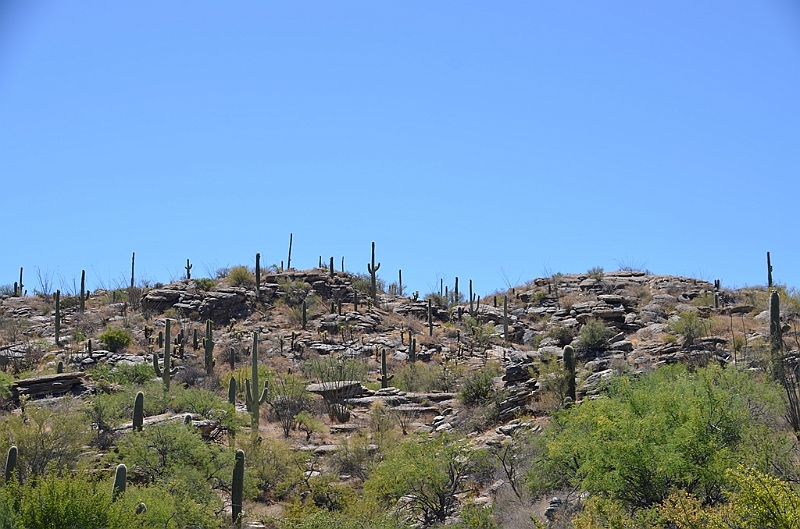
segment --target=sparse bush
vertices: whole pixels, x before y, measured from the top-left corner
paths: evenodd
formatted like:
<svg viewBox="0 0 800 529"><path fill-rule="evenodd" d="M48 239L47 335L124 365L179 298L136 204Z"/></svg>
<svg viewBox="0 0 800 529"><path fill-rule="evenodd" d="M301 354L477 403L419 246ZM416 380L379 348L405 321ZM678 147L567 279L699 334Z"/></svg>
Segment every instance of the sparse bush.
<svg viewBox="0 0 800 529"><path fill-rule="evenodd" d="M706 334L710 326L710 322L702 318L696 313L692 311L685 311L680 313L677 320L670 321L669 328L672 332L682 335L684 338L684 346L687 347L693 344L694 340Z"/></svg>
<svg viewBox="0 0 800 529"><path fill-rule="evenodd" d="M559 324L558 324L551 327L547 330L546 335L556 341L559 346L562 347L570 344L576 335L576 331L575 328Z"/></svg>
<svg viewBox="0 0 800 529"><path fill-rule="evenodd" d="M591 268L587 271L587 275L592 279L598 282L602 280L604 276L604 271L603 267L596 266Z"/></svg>
<svg viewBox="0 0 800 529"><path fill-rule="evenodd" d="M216 287L216 283L213 279L207 278L202 278L195 280L197 287L204 291L208 291L212 290Z"/></svg>
<svg viewBox="0 0 800 529"><path fill-rule="evenodd" d="M255 279L254 274L244 265L233 267L228 274L227 277L228 282L233 286L240 287L247 287L255 285Z"/></svg>
<svg viewBox="0 0 800 529"><path fill-rule="evenodd" d="M483 405L487 403L495 393L493 378L499 373L499 368L496 364L491 363L467 376L464 380L459 395L460 400L467 406L474 406Z"/></svg>
<svg viewBox="0 0 800 529"><path fill-rule="evenodd" d="M129 331L125 329L109 328L108 330L99 336L99 340L105 344L110 351L117 351L132 344L133 340Z"/></svg>
<svg viewBox="0 0 800 529"><path fill-rule="evenodd" d="M587 321L581 329L578 344L578 348L584 351L592 351L601 350L605 348L607 344L607 340L615 333L608 328L602 320L593 318Z"/></svg>

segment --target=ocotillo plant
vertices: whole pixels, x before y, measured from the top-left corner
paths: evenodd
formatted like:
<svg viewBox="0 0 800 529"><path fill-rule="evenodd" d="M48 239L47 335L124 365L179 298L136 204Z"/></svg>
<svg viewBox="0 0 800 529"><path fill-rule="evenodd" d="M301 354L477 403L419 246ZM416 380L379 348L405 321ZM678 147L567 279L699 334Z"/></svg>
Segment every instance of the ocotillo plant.
<svg viewBox="0 0 800 529"><path fill-rule="evenodd" d="M255 260L255 270L256 292L256 298L260 298L261 275L260 270L260 253L256 253Z"/></svg>
<svg viewBox="0 0 800 529"><path fill-rule="evenodd" d="M6 463L5 470L5 482L7 483L11 480L14 473L17 467L17 458L18 452L17 447L12 445L8 450Z"/></svg>
<svg viewBox="0 0 800 529"><path fill-rule="evenodd" d="M56 345L60 345L60 328L61 324L60 301L60 290L57 290L55 294L55 341Z"/></svg>
<svg viewBox="0 0 800 529"><path fill-rule="evenodd" d="M143 425L144 414L143 405L144 396L143 392L139 391L136 395L134 405L132 427L133 431L142 431Z"/></svg>
<svg viewBox="0 0 800 529"><path fill-rule="evenodd" d="M563 353L564 367L567 372L567 391L568 395L574 403L576 400L576 372L574 352L574 348L568 344L564 349Z"/></svg>
<svg viewBox="0 0 800 529"><path fill-rule="evenodd" d="M212 322L209 318L206 323L205 338L203 339L203 343L205 354L205 363L206 373L209 377L213 374L214 362L213 354L214 344L212 330Z"/></svg>
<svg viewBox="0 0 800 529"><path fill-rule="evenodd" d="M189 280L191 279L191 268L194 266L190 264L190 260L188 259L187 258L187 263L185 267L186 271L186 279Z"/></svg>
<svg viewBox="0 0 800 529"><path fill-rule="evenodd" d="M85 306L85 270L82 270L81 277L80 295L79 304L79 312L84 314Z"/></svg>
<svg viewBox="0 0 800 529"><path fill-rule="evenodd" d="M127 473L127 469L125 464L119 464L116 469L113 486L112 493L112 502L116 501L120 494L124 493L126 491Z"/></svg>
<svg viewBox="0 0 800 529"><path fill-rule="evenodd" d="M368 271L371 277L371 294L372 300L377 308L377 272L380 267L380 263L375 264L375 243L373 240L372 245L372 253L371 264L368 263L367 266Z"/></svg>
<svg viewBox="0 0 800 529"><path fill-rule="evenodd" d="M228 395L228 402L234 406L236 402L236 397L237 385L235 377L231 377L229 382Z"/></svg>
<svg viewBox="0 0 800 529"><path fill-rule="evenodd" d="M231 499L232 511L232 519L235 526L240 528L241 524L241 518L242 508L245 461L245 453L241 450L237 450L235 457L235 462L232 481L232 495Z"/></svg>
<svg viewBox="0 0 800 529"><path fill-rule="evenodd" d="M163 370L159 367L158 356L157 352L153 354L153 366L157 377L162 377L165 392L169 390L170 382L170 376L177 373L177 368L170 369L170 324L171 320L167 318L165 323L164 350L164 366Z"/></svg>
<svg viewBox="0 0 800 529"><path fill-rule="evenodd" d="M266 401L268 394L268 382L265 380L263 388L260 396L258 396L259 385L258 374L258 331L254 331L253 336L252 359L252 387L250 380L246 379L246 386L245 391L246 402L251 413L251 422L252 426L257 432L260 422L260 405Z"/></svg>
<svg viewBox="0 0 800 529"><path fill-rule="evenodd" d="M381 382L381 388L388 388L388 383L395 375L388 375L387 371L386 354L385 349L381 349L381 376L377 380Z"/></svg>

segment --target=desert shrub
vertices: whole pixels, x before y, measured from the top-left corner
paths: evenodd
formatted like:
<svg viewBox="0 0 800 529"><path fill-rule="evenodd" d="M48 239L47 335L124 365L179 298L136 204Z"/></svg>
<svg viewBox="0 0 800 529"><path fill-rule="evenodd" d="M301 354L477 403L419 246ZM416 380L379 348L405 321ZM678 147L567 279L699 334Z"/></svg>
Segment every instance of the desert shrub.
<svg viewBox="0 0 800 529"><path fill-rule="evenodd" d="M305 468L304 456L298 452L294 452L286 441L270 437L263 438L251 436L241 440L239 446L246 453L245 491L249 497L272 501L281 499L302 481Z"/></svg>
<svg viewBox="0 0 800 529"><path fill-rule="evenodd" d="M216 287L216 283L213 279L209 278L201 278L195 280L197 287L204 291L208 291L212 290Z"/></svg>
<svg viewBox="0 0 800 529"><path fill-rule="evenodd" d="M240 287L246 287L255 285L255 275L244 265L233 267L228 274L227 277L228 282L233 286Z"/></svg>
<svg viewBox="0 0 800 529"><path fill-rule="evenodd" d="M602 280L604 276L604 271L603 267L596 266L591 268L587 271L587 275L592 279L598 282Z"/></svg>
<svg viewBox="0 0 800 529"><path fill-rule="evenodd" d="M470 447L466 439L443 434L432 438L413 438L399 445L387 454L385 459L376 466L364 485L365 496L375 499L381 507L403 511L412 519L424 526L442 523L459 509L459 496L468 490L471 482L480 482L485 474L482 467L487 460L481 455L485 452Z"/></svg>
<svg viewBox="0 0 800 529"><path fill-rule="evenodd" d="M669 321L669 330L684 337L684 345L687 346L691 345L695 339L705 335L710 327L710 322L692 311L685 311L680 313L677 319Z"/></svg>
<svg viewBox="0 0 800 529"><path fill-rule="evenodd" d="M99 340L105 344L110 351L117 351L132 344L133 340L129 331L125 329L109 328L104 333L99 336Z"/></svg>
<svg viewBox="0 0 800 529"><path fill-rule="evenodd" d="M18 466L22 478L42 476L52 471L59 471L75 467L86 443L90 437L89 425L80 409L80 403L72 399L66 398L55 404L52 408L28 403L24 404L22 414L6 416L0 426L0 453L5 453L10 445L16 445L20 454Z"/></svg>
<svg viewBox="0 0 800 529"><path fill-rule="evenodd" d="M546 335L556 341L558 345L562 347L570 344L576 335L576 331L573 327L569 327L558 324L551 327L547 330Z"/></svg>
<svg viewBox="0 0 800 529"><path fill-rule="evenodd" d="M357 273L352 278L352 285L354 289L358 291L360 295L360 299L364 299L371 294L371 276L367 273ZM386 286L385 280L381 279L380 277L376 277L376 288L378 293L385 292Z"/></svg>
<svg viewBox="0 0 800 529"><path fill-rule="evenodd" d="M615 332L608 328L602 320L593 318L587 321L581 329L578 344L578 348L584 351L588 351L601 350L605 348L608 340Z"/></svg>
<svg viewBox="0 0 800 529"><path fill-rule="evenodd" d="M196 528L215 528L228 527L215 511L220 506L216 500L206 503L194 501L186 491L180 487L185 484L178 482L172 482L164 485L136 486L129 484L125 493L108 506L108 524L102 527L109 529L147 529L156 527L169 529ZM146 512L137 512L137 506L141 503L145 504Z"/></svg>
<svg viewBox="0 0 800 529"><path fill-rule="evenodd" d="M459 394L459 398L466 406L474 406L486 404L495 393L493 379L499 372L499 366L495 363L490 363L469 375L464 378Z"/></svg>
<svg viewBox="0 0 800 529"><path fill-rule="evenodd" d="M790 435L776 431L772 425L779 424L783 411L779 388L758 381L752 373L729 369L703 368L690 374L685 366L676 365L663 367L640 379L617 378L610 384L605 397L584 401L581 405L555 413L543 436L538 436L541 447L540 464L533 466L525 479L534 496L553 490L568 488L620 502L627 512L650 508L661 503L674 491L683 490L697 497L706 505L722 501L727 470L743 462L761 470L787 468L791 442Z"/></svg>
<svg viewBox="0 0 800 529"><path fill-rule="evenodd" d="M278 280L279 290L282 293L280 299L290 307L300 307L305 299L311 287L309 284L302 281L294 281L287 279L281 278ZM307 301L307 308L309 306Z"/></svg>

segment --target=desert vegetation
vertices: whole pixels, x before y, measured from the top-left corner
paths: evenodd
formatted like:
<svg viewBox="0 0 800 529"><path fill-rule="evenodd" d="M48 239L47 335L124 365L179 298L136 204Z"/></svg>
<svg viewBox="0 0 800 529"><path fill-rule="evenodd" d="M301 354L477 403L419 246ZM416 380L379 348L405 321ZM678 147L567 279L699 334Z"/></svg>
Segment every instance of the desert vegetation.
<svg viewBox="0 0 800 529"><path fill-rule="evenodd" d="M658 275L630 266L614 272L595 267L582 274L550 274L481 298L471 281L439 282L435 292L406 296L401 271L388 287L373 243L366 273L333 270L334 259L305 270L279 266L261 268L260 259L197 278L188 259L185 278L166 285L140 284L111 290L77 291L68 296L43 284L32 296L23 289L23 277L0 290L0 442L5 473L0 489L0 528L79 527L151 527L392 528L448 526L467 528L520 527L584 528L601 527L725 528L796 527L800 521L798 441L800 437L800 345L795 328L800 310L800 295L792 288L771 283L771 262L766 286L731 289L697 279Z"/></svg>

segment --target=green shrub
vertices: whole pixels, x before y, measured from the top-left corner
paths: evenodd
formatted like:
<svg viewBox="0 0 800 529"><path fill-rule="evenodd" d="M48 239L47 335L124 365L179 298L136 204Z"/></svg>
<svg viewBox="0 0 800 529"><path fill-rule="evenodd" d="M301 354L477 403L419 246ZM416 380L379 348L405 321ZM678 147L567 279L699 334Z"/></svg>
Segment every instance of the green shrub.
<svg viewBox="0 0 800 529"><path fill-rule="evenodd" d="M467 406L475 406L482 405L488 402L495 393L493 379L499 372L498 366L494 364L489 364L466 377L463 382L459 395L460 400Z"/></svg>
<svg viewBox="0 0 800 529"><path fill-rule="evenodd" d="M241 287L255 286L255 278L253 273L245 266L237 266L232 268L228 274L227 279L232 286Z"/></svg>
<svg viewBox="0 0 800 529"><path fill-rule="evenodd" d="M208 291L212 290L216 287L216 283L213 279L207 278L202 278L195 280L197 287L204 291Z"/></svg>
<svg viewBox="0 0 800 529"><path fill-rule="evenodd" d="M678 319L674 320L669 323L669 329L673 332L684 336L684 345L687 346L692 344L694 340L706 334L710 328L710 322L692 311L685 311L680 313Z"/></svg>
<svg viewBox="0 0 800 529"><path fill-rule="evenodd" d="M584 351L601 350L605 348L608 340L615 332L608 328L602 320L593 318L587 321L581 329L578 344L578 348Z"/></svg>
<svg viewBox="0 0 800 529"><path fill-rule="evenodd" d="M129 331L125 329L109 328L104 333L99 336L99 340L105 344L110 351L117 351L132 344L133 340Z"/></svg>
<svg viewBox="0 0 800 529"><path fill-rule="evenodd" d="M556 341L559 346L562 347L570 344L576 335L576 331L574 328L565 326L560 324L558 324L551 327L547 330L546 335Z"/></svg>

